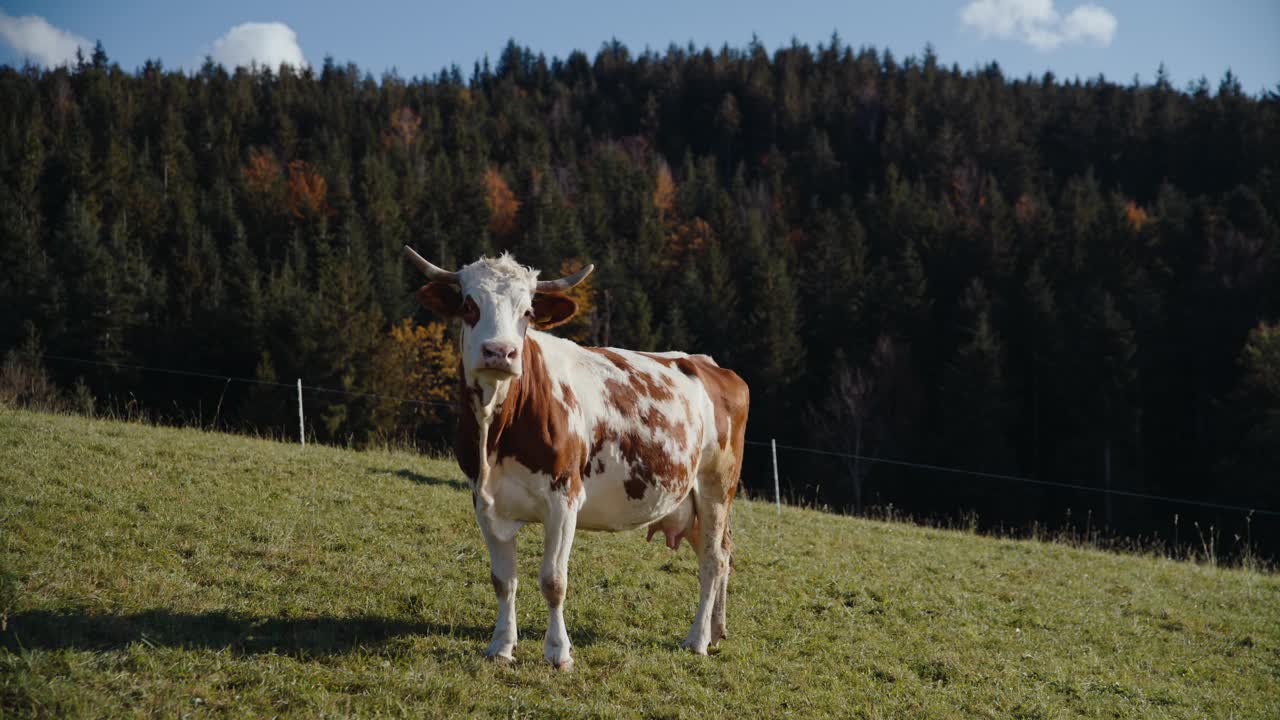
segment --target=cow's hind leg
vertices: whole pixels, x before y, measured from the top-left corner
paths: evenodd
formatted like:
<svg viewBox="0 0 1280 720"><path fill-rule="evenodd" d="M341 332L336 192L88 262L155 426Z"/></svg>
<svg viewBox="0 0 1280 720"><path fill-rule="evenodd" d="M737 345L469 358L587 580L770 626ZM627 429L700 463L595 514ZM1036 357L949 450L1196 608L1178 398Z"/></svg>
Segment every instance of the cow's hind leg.
<svg viewBox="0 0 1280 720"><path fill-rule="evenodd" d="M727 584L729 565L729 552L724 540L728 525L729 498L720 481L703 484L695 498L695 505L700 525L698 543L700 596L696 615L688 635L682 646L697 654L706 654L708 648L715 638L717 624L722 637L724 629L724 604L727 593Z"/></svg>
<svg viewBox="0 0 1280 720"><path fill-rule="evenodd" d="M548 625L544 642L544 658L558 670L568 670L573 662L570 652L570 642L563 618L563 606L567 589L568 561L576 527L576 510L571 503L561 498L556 498L544 524L545 535L544 554L540 574L540 586L548 607Z"/></svg>
<svg viewBox="0 0 1280 720"><path fill-rule="evenodd" d="M491 579L498 603L498 612L491 642L485 652L486 656L497 661L510 662L514 660L513 651L517 641L517 622L515 605L517 586L516 546L515 535L519 525L497 521L477 508L477 519L490 554L491 566Z"/></svg>
<svg viewBox="0 0 1280 720"><path fill-rule="evenodd" d="M732 567L732 546L728 524L728 507L726 503L726 526L721 545L724 549L725 557L729 564L729 570L725 572L722 580L719 585L712 612L712 623L710 644L714 646L722 639L727 638L726 617L727 586Z"/></svg>

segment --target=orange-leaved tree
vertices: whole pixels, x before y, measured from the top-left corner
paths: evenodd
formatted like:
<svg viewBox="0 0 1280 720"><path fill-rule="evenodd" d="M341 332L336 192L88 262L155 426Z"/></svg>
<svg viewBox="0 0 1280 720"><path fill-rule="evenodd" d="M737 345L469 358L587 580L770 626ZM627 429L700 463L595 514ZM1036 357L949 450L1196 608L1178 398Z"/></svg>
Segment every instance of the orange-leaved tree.
<svg viewBox="0 0 1280 720"><path fill-rule="evenodd" d="M516 218L521 204L509 187L502 175L495 167L489 167L484 174L485 202L490 214L489 231L495 238L506 239L512 236L516 229Z"/></svg>
<svg viewBox="0 0 1280 720"><path fill-rule="evenodd" d="M417 142L421 129L421 117L407 106L394 111L390 115L388 126L382 132L382 144L384 148L398 147L404 150L411 149Z"/></svg>
<svg viewBox="0 0 1280 720"><path fill-rule="evenodd" d="M689 220L675 224L669 229L661 261L664 268L669 271L675 271L687 264L694 261L715 238L715 232L711 225L698 216Z"/></svg>
<svg viewBox="0 0 1280 720"><path fill-rule="evenodd" d="M321 174L306 162L301 160L294 160L288 164L288 202L291 211L296 218L312 217L332 214L332 210L326 202L327 182Z"/></svg>

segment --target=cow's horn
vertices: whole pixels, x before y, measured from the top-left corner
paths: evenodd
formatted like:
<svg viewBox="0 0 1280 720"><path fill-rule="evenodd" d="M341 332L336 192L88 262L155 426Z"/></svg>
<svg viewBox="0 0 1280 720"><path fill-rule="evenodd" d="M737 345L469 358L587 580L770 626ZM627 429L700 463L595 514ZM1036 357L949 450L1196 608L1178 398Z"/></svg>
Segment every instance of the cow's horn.
<svg viewBox="0 0 1280 720"><path fill-rule="evenodd" d="M537 288L537 292L562 292L570 289L581 283L594 269L594 264L589 264L578 271L570 275L556 280L546 281L538 281Z"/></svg>
<svg viewBox="0 0 1280 720"><path fill-rule="evenodd" d="M457 283L458 277L456 272L447 271L431 263L418 254L409 246L405 244L404 249L406 259L416 267L431 280L447 281Z"/></svg>

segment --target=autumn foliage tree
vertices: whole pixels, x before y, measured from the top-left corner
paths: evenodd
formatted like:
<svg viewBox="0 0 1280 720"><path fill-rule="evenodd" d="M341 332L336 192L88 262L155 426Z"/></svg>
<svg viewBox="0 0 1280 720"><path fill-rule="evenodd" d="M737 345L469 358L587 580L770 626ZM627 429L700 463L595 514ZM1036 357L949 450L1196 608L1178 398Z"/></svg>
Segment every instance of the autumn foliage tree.
<svg viewBox="0 0 1280 720"><path fill-rule="evenodd" d="M326 216L333 212L326 202L327 183L323 175L308 163L301 160L294 160L288 164L287 199L288 205L293 216L299 219Z"/></svg>
<svg viewBox="0 0 1280 720"><path fill-rule="evenodd" d="M507 239L513 236L517 227L517 217L521 204L497 168L490 167L484 173L485 204L489 212L489 231L496 238Z"/></svg>
<svg viewBox="0 0 1280 720"><path fill-rule="evenodd" d="M251 148L247 161L241 169L241 174L247 188L251 195L259 197L270 198L280 189L283 176L281 166L271 151L263 148Z"/></svg>
<svg viewBox="0 0 1280 720"><path fill-rule="evenodd" d="M416 324L409 318L404 318L391 326L385 338L376 371L378 393L393 399L387 407L393 409L394 427L388 434L425 440L437 437L450 418L450 410L457 396L459 356L444 322Z"/></svg>
<svg viewBox="0 0 1280 720"><path fill-rule="evenodd" d="M409 107L403 107L391 112L387 127L383 130L382 143L384 148L398 148L402 150L412 149L417 144L421 131L421 117Z"/></svg>

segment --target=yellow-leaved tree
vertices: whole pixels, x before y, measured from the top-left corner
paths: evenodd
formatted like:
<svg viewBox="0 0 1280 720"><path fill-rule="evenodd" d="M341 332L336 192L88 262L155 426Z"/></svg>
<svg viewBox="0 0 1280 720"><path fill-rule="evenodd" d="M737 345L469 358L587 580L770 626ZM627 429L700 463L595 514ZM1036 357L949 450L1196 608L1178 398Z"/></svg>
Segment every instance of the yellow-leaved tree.
<svg viewBox="0 0 1280 720"><path fill-rule="evenodd" d="M661 221L665 223L668 215L673 211L677 188L669 167L665 161L660 161L658 167L653 195L653 203Z"/></svg>
<svg viewBox="0 0 1280 720"><path fill-rule="evenodd" d="M410 317L391 325L378 360L378 394L404 400L388 400L380 426L398 437L412 437L416 439L439 437L452 416L452 407L455 400L459 355L444 323L434 322L417 326Z"/></svg>
<svg viewBox="0 0 1280 720"><path fill-rule="evenodd" d="M577 303L578 309L576 314L568 323L555 329L555 334L580 343L593 342L595 337L595 302L592 275L583 282L565 293ZM578 271L586 264L581 258L571 258L561 263L558 276L563 277Z"/></svg>

